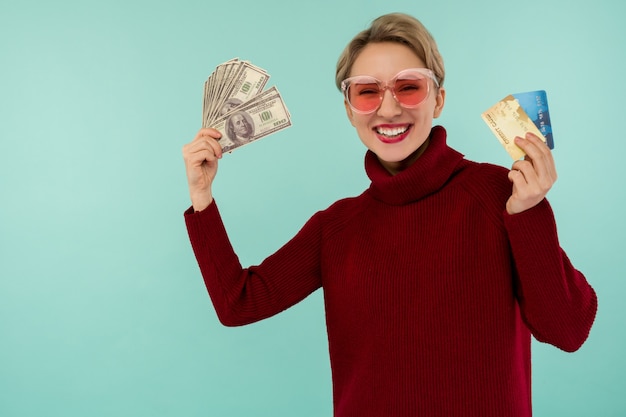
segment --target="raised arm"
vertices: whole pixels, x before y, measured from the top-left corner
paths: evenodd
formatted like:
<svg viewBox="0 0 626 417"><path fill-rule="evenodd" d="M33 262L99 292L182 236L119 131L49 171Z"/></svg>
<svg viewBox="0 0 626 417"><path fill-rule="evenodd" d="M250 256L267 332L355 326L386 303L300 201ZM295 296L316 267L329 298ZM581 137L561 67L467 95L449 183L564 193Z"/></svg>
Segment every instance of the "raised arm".
<svg viewBox="0 0 626 417"><path fill-rule="evenodd" d="M524 138L516 138L516 144L522 148L527 155L524 160L516 161L508 175L513 189L506 205L505 224L509 234L517 276L517 295L525 321L537 339L554 345L566 351L576 351L587 338L597 310L596 294L581 272L574 267L559 244L555 220L550 206L545 198L557 178L554 159L548 146L531 133Z"/></svg>
<svg viewBox="0 0 626 417"><path fill-rule="evenodd" d="M224 325L233 326L251 323L273 315L300 301L321 286L319 270L319 221L315 218L310 220L298 234L281 249L258 266L243 268L230 242L212 194L212 184L217 172L218 161L222 156L222 149L218 141L220 134L216 129L202 128L192 141L183 147L183 152L192 206L184 215L191 243L208 291L220 320Z"/></svg>

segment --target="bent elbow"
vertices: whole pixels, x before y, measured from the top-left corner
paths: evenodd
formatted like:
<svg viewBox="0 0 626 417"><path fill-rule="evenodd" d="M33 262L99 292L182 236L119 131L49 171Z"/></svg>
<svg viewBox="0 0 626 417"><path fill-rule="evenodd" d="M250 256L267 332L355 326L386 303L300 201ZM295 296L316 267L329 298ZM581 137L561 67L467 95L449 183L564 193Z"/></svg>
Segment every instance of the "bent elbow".
<svg viewBox="0 0 626 417"><path fill-rule="evenodd" d="M216 310L218 320L223 326L228 327L239 327L245 325L250 323L243 319L238 315L231 311L224 311Z"/></svg>
<svg viewBox="0 0 626 417"><path fill-rule="evenodd" d="M260 314L254 311L246 311L245 309L237 308L241 306L233 305L219 307L216 306L215 310L219 321L224 327L238 327L254 323L260 321L269 316Z"/></svg>
<svg viewBox="0 0 626 417"><path fill-rule="evenodd" d="M566 352L571 353L578 351L588 339L597 313L597 297L592 297L589 304L575 317L569 317L566 324L563 319L560 325L554 327L559 329L552 332L553 337L540 336L535 332L535 337L541 342L548 343Z"/></svg>

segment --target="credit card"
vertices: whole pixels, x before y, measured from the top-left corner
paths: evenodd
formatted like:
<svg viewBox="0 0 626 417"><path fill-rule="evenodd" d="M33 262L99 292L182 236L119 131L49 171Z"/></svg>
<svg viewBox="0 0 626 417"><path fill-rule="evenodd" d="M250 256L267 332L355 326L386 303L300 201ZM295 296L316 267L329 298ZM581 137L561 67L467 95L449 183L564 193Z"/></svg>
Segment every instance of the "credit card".
<svg viewBox="0 0 626 417"><path fill-rule="evenodd" d="M514 160L518 160L525 156L525 152L514 143L514 137L524 137L527 132L533 133L547 144L547 140L539 129L524 110L517 99L513 95L509 95L484 112L480 115L485 122L505 149Z"/></svg>
<svg viewBox="0 0 626 417"><path fill-rule="evenodd" d="M513 94L513 96L517 99L521 106L546 139L548 145L550 149L554 149L554 145L552 129L551 125L547 97L545 90L538 90L529 92Z"/></svg>

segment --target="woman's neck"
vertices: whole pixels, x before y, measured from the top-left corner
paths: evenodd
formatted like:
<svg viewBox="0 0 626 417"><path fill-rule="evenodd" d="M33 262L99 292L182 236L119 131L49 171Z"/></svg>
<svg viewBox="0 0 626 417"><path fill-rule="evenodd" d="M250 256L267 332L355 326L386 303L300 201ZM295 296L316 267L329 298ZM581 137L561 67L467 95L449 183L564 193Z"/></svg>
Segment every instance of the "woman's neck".
<svg viewBox="0 0 626 417"><path fill-rule="evenodd" d="M384 161L379 159L381 164L390 174L395 175L409 167L422 155L428 146L430 141L429 137L422 145L406 158L404 160L396 162L390 162Z"/></svg>

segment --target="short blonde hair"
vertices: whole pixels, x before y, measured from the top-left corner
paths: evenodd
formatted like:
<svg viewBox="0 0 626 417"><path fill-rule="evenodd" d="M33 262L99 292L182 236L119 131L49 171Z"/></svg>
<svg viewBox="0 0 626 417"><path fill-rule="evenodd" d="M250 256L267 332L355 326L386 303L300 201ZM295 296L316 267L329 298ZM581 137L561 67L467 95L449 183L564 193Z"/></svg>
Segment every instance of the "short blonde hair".
<svg viewBox="0 0 626 417"><path fill-rule="evenodd" d="M365 46L370 43L393 42L402 44L410 48L425 64L428 69L432 70L438 82L439 86L443 85L445 74L443 59L440 54L434 38L421 22L412 16L401 13L391 13L379 17L374 20L369 28L356 35L343 51L338 59L336 71L336 87L341 90L341 82L349 77L353 64Z"/></svg>

